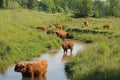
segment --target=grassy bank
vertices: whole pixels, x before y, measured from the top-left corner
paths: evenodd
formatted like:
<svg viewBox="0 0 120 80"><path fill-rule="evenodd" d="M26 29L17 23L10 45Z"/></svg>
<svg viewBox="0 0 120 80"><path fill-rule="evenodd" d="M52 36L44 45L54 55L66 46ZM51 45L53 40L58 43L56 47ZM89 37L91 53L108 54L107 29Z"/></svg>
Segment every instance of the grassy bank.
<svg viewBox="0 0 120 80"><path fill-rule="evenodd" d="M84 43L89 44L85 49L77 54L77 56L68 61L65 66L65 71L66 69L67 74L71 80L119 80L120 78L120 43L120 26L118 21L120 20L119 18L112 18L90 19L90 18L88 19L91 25L88 27L79 28L77 27L73 28L73 26L71 30L67 30L70 31L72 34L73 38ZM101 25L105 23L109 23L111 24L110 29L104 29ZM80 19L76 20L78 21L82 20ZM94 21L94 25L93 23Z"/></svg>
<svg viewBox="0 0 120 80"><path fill-rule="evenodd" d="M57 15L52 14L48 14L41 12L34 11L22 9L14 9L10 10L0 10L0 73L3 73L9 65L10 65L16 62L26 60L30 60L35 57L39 56L47 50L54 49L58 49L62 46L60 45L62 41L57 37L55 35L47 34L44 31L40 30L36 30L36 27L42 25L43 25L47 26L47 30L48 28L49 30L48 25L57 24L59 24L63 19L64 21L64 17L61 17L62 15L61 16L56 14Z"/></svg>

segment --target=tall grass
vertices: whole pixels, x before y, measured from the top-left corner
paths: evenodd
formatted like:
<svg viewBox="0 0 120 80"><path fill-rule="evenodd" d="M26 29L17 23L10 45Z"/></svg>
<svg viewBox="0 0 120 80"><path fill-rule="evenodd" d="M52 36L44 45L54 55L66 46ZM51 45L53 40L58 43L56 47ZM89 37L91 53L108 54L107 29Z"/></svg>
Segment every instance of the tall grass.
<svg viewBox="0 0 120 80"><path fill-rule="evenodd" d="M73 37L73 38L85 43L90 43L90 45L86 45L88 46L82 51L77 54L77 56L67 62L65 66L65 69L68 75L71 80L119 80L120 78L120 69L119 71L120 65L120 47L119 49L120 41L120 34L119 29L120 31L120 25L116 22L120 19L112 18L107 19L101 18L103 19L97 19L99 20L93 19L89 19L93 21L89 21L91 24L92 25L86 28L84 27L85 30L94 30L94 25L91 23L94 21L98 26L105 23L106 22L110 23L112 26L111 25L110 29L104 29L101 25L99 29L98 27L98 33L101 30L107 30L108 33L107 34L103 34L88 32L71 32ZM109 33L109 32L113 31L111 32L113 33ZM103 20L105 21L102 21Z"/></svg>
<svg viewBox="0 0 120 80"><path fill-rule="evenodd" d="M30 60L35 57L40 56L40 55L48 50L54 49L58 49L62 46L60 45L62 41L62 40L55 35L49 34L45 34L47 33L41 30L36 30L37 25L38 26L45 25L49 30L49 27L47 26L54 24L58 24L65 19L65 16L54 14L48 14L41 12L34 11L23 9L12 9L10 10L0 10L0 73L3 73L8 66L16 62L23 60Z"/></svg>
<svg viewBox="0 0 120 80"><path fill-rule="evenodd" d="M68 61L69 62L65 65L65 69L68 74L69 77L73 80L119 80L120 78L120 69L119 71L120 65L120 47L119 49L120 41L120 26L119 24L120 18L108 17L110 18L80 18L74 19L76 18L72 18L68 15L62 14L48 14L31 10L21 9L14 9L10 10L0 10L0 73L3 73L9 65L22 60L30 60L35 57L39 56L47 50L56 49L58 49L61 45L59 44L63 41L54 35L48 34L47 34L43 31L39 30L35 30L37 26L42 25L47 26L47 31L51 31L51 30L48 26L54 24L61 24L63 25L63 29L67 30L69 28L75 28L82 29L89 32L70 32L72 36L72 38L85 43L89 43L85 49L77 54L77 56ZM83 26L83 22L87 20L90 23L89 27L85 27ZM109 29L105 29L104 30L103 25L107 23L111 24ZM107 34L101 33L102 31L108 32ZM94 32L94 30L98 32L98 33Z"/></svg>
<svg viewBox="0 0 120 80"><path fill-rule="evenodd" d="M120 77L120 72L119 67L120 69L120 62L119 64L120 58L120 53L119 55L120 49L118 49L118 42L116 42L116 44L112 43L108 43L104 41L99 42L101 43L95 43L87 48L83 51L78 53L78 55L66 64L66 70L69 76L72 80L118 80L120 79L119 75ZM111 49L111 44L114 47L112 48ZM116 52L116 53L114 52L115 50Z"/></svg>

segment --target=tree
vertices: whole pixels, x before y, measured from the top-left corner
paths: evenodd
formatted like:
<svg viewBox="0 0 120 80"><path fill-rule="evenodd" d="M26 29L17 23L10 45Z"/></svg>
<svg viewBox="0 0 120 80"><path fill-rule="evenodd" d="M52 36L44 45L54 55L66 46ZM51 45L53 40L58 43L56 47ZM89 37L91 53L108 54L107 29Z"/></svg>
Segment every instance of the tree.
<svg viewBox="0 0 120 80"><path fill-rule="evenodd" d="M3 0L0 0L0 8L4 7L3 6Z"/></svg>
<svg viewBox="0 0 120 80"><path fill-rule="evenodd" d="M109 13L111 16L115 16L118 17L119 16L120 18L120 0L108 0L109 4Z"/></svg>
<svg viewBox="0 0 120 80"><path fill-rule="evenodd" d="M107 8L105 1L98 0L94 0L93 3L94 7L93 5L93 17L97 17L95 18L101 17L106 15L107 11L106 12Z"/></svg>
<svg viewBox="0 0 120 80"><path fill-rule="evenodd" d="M37 7L37 4L38 0L28 0L28 1L27 5L28 9L32 9Z"/></svg>
<svg viewBox="0 0 120 80"><path fill-rule="evenodd" d="M76 7L77 7L74 13L75 15L75 17L87 17L91 16L92 12L92 6L93 8L92 1L93 0L79 0Z"/></svg>
<svg viewBox="0 0 120 80"><path fill-rule="evenodd" d="M26 8L27 8L27 6L28 0L16 0L19 4L21 7Z"/></svg>
<svg viewBox="0 0 120 80"><path fill-rule="evenodd" d="M38 6L40 11L41 10L48 12L54 12L55 8L54 2L51 0L43 0L41 1L40 1Z"/></svg>
<svg viewBox="0 0 120 80"><path fill-rule="evenodd" d="M15 1L17 0L0 0L0 8L18 8L19 6L19 4Z"/></svg>

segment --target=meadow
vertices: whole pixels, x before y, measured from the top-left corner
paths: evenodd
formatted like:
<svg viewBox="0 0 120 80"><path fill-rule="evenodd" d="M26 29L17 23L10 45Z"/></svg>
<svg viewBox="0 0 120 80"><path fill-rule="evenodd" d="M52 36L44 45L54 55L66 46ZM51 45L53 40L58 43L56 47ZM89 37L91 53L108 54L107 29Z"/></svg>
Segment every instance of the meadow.
<svg viewBox="0 0 120 80"><path fill-rule="evenodd" d="M47 34L43 31L39 30L35 30L37 26L42 25L47 26L48 31L52 31L51 30L48 26L54 24L61 24L63 25L63 29L71 33L72 37L71 38L86 44L86 46L84 50L79 52L77 55L66 63L65 68L66 72L68 76L71 80L119 80L120 78L120 69L119 71L120 65L120 47L119 49L120 41L120 23L119 25L120 18L111 17L99 18L73 18L72 19L71 14L59 14L61 13L54 14L35 11L34 10L20 9L2 10L1 8L0 13L0 73L3 73L7 67L15 63L16 62L23 60L30 60L36 57L41 55L43 53L52 49L56 50L60 48L61 46L62 41L55 35ZM103 25L107 23L111 24L109 29L105 29L104 30ZM84 27L83 23L87 20L88 21L90 25L88 27ZM73 29L77 29L74 32Z"/></svg>
<svg viewBox="0 0 120 80"><path fill-rule="evenodd" d="M54 18L54 15L46 14L42 12L33 11L25 9L15 9L9 10L5 9L7 10L0 10L0 73L3 73L6 69L7 67L16 63L16 62L30 60L36 57L41 55L41 54L46 52L47 51L52 51L54 48L54 51L53 52L61 47L61 45L60 45L62 41L55 35L45 34L47 33L41 30L37 30L36 28L37 26L41 26L43 25L48 27L48 25L52 25L52 24L60 22L60 20L56 18L60 16L57 16L57 14ZM55 23L54 21L55 19Z"/></svg>
<svg viewBox="0 0 120 80"><path fill-rule="evenodd" d="M119 24L120 18L115 18L110 17L106 18L102 18L96 19L91 18L85 19L89 21L90 25L89 27L80 27L79 29L77 24L75 28L72 27L72 28L67 31L70 31L72 34L73 38L77 40L86 44L86 45L85 49L77 54L77 56L68 61L65 66L65 69L68 76L71 80L119 80L120 78L120 26ZM105 23L109 23L111 25L109 29L102 28ZM81 19L76 20L82 22ZM84 18L83 21L85 21Z"/></svg>

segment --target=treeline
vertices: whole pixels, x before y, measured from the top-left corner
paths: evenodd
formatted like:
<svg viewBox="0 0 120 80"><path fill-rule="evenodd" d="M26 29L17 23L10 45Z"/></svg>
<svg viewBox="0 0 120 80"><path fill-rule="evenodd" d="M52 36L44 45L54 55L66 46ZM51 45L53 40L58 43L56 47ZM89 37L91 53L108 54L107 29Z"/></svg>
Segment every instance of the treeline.
<svg viewBox="0 0 120 80"><path fill-rule="evenodd" d="M35 9L41 11L43 11L51 13L73 13L74 15L74 17L96 17L96 18L100 17L111 16L120 17L120 0L0 0L0 8L22 8Z"/></svg>

